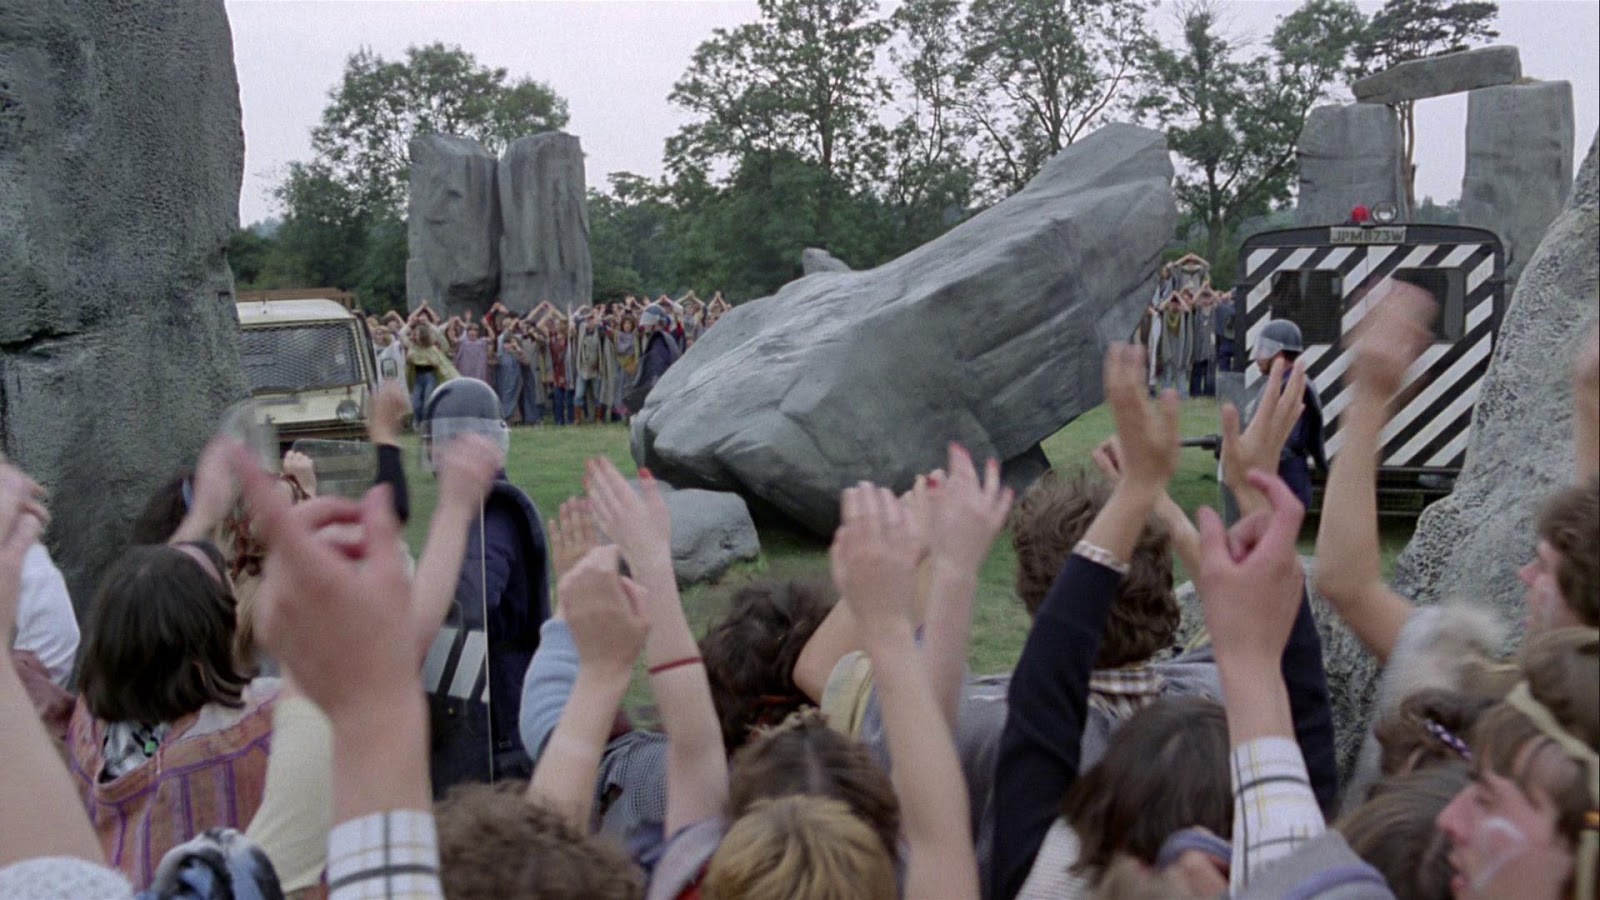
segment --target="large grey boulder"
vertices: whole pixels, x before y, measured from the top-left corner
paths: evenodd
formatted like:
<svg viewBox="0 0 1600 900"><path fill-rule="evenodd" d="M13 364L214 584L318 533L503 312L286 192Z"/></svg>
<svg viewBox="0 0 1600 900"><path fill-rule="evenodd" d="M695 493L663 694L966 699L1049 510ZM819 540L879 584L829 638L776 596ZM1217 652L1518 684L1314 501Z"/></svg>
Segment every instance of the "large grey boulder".
<svg viewBox="0 0 1600 900"><path fill-rule="evenodd" d="M1558 81L1490 87L1469 93L1465 166L1460 205L1462 223L1487 228L1499 234L1507 250L1507 276L1514 284L1553 219L1562 211L1572 185L1575 132L1572 88L1569 82Z"/></svg>
<svg viewBox="0 0 1600 900"><path fill-rule="evenodd" d="M1582 166L1565 210L1551 225L1522 274L1499 333L1499 341L1475 411L1465 465L1452 494L1426 509L1411 541L1396 564L1398 586L1425 602L1462 598L1488 603L1516 623L1523 617L1523 591L1516 572L1531 556L1534 540L1533 517L1543 497L1573 480L1570 365L1596 314L1595 300L1600 283L1600 167L1597 163L1597 135Z"/></svg>
<svg viewBox="0 0 1600 900"><path fill-rule="evenodd" d="M499 254L500 218L496 184L497 160L475 140L451 135L431 134L414 137L410 143L410 185L408 205L408 248L407 281L408 303L413 310L426 300L438 312L449 314L468 311L479 314L487 311L497 296L500 275Z"/></svg>
<svg viewBox="0 0 1600 900"><path fill-rule="evenodd" d="M672 551L674 570L681 584L716 580L735 562L758 559L761 549L757 532L746 502L738 494L692 489L667 492L665 498L672 524Z"/></svg>
<svg viewBox="0 0 1600 900"><path fill-rule="evenodd" d="M802 253L802 271L805 276L822 272L847 272L852 270L847 264L835 257L826 250L819 248L805 248Z"/></svg>
<svg viewBox="0 0 1600 900"><path fill-rule="evenodd" d="M591 302L593 274L590 250L584 158L578 137L552 131L520 138L510 144L499 162L498 185L502 232L500 247L500 289L502 301L515 312L526 313L544 300L565 311Z"/></svg>
<svg viewBox="0 0 1600 900"><path fill-rule="evenodd" d="M0 450L51 489L52 524L45 538L81 611L88 603L101 570L124 549L132 521L157 487L194 459L227 403L245 397L226 241L236 228L243 159L241 116L229 25L222 0L175 4L162 0L0 0Z"/></svg>
<svg viewBox="0 0 1600 900"><path fill-rule="evenodd" d="M1402 173L1403 148L1400 124L1394 111L1385 106L1356 104L1317 107L1308 116L1296 147L1300 175L1295 217L1298 226L1335 225L1346 221L1356 204L1373 205L1387 200L1406 218L1404 181Z"/></svg>
<svg viewBox="0 0 1600 900"><path fill-rule="evenodd" d="M1310 600L1322 648L1322 657L1331 699L1341 785L1348 783L1355 770L1362 743L1372 724L1371 719L1377 692L1378 667L1375 660L1324 598L1312 590ZM1184 644L1192 643L1204 631L1203 609L1193 583L1178 586L1176 596L1181 613L1178 641ZM1308 586L1315 582L1316 562L1313 557L1301 556Z"/></svg>
<svg viewBox="0 0 1600 900"><path fill-rule="evenodd" d="M1492 46L1404 62L1368 77L1352 82L1351 89L1358 102L1370 104L1391 104L1464 92L1480 88L1514 83L1522 77L1519 50L1513 46Z"/></svg>
<svg viewBox="0 0 1600 900"><path fill-rule="evenodd" d="M961 441L978 458L995 457L1033 471L1041 464L1038 442L1101 401L1102 347L1129 334L1144 307L1176 219L1167 149L1159 132L1115 124L1096 132L1054 157L1024 189L934 241L873 270L798 279L770 297L739 305L718 322L658 382L632 425L634 459L676 485L738 491L823 534L836 526L838 491L862 478L903 490L917 474L944 464L948 441Z"/></svg>

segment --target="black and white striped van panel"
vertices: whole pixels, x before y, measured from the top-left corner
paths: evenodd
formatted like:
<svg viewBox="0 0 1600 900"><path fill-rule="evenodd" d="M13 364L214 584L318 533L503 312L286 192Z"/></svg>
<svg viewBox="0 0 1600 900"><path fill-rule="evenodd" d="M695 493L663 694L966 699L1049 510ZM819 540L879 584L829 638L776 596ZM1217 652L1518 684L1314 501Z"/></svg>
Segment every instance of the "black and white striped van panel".
<svg viewBox="0 0 1600 900"><path fill-rule="evenodd" d="M1493 351L1497 319L1495 315L1497 247L1487 242L1360 246L1267 247L1250 250L1246 260L1245 347L1253 347L1268 319L1273 274L1280 271L1335 270L1341 275L1341 304L1357 291L1366 292L1398 269L1458 269L1465 272L1463 337L1460 341L1433 343L1407 375L1402 404L1382 434L1384 467L1457 469L1463 464L1471 419ZM1330 457L1341 446L1340 415L1350 400L1342 380L1350 359L1340 346L1310 343L1301 356L1324 408ZM1346 334L1360 322L1371 300L1363 300L1341 315L1341 331ZM1246 384L1252 386L1261 377L1253 365L1246 367Z"/></svg>

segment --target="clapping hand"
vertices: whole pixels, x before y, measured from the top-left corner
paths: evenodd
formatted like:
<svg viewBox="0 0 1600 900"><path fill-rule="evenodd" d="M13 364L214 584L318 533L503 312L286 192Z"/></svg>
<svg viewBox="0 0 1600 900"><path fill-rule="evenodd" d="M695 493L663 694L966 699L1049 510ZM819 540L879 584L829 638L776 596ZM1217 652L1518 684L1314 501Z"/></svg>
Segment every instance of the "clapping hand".
<svg viewBox="0 0 1600 900"><path fill-rule="evenodd" d="M1406 373L1421 355L1431 337L1430 325L1437 311L1437 304L1429 292L1408 282L1384 281L1367 303L1367 312L1347 340L1347 347L1353 355L1348 377L1356 388L1385 403L1398 394L1404 385Z"/></svg>
<svg viewBox="0 0 1600 900"><path fill-rule="evenodd" d="M1176 393L1168 388L1154 405L1146 399L1146 377L1145 354L1141 347L1115 343L1107 352L1103 377L1107 401L1111 406L1121 451L1118 461L1124 476L1121 484L1154 495L1164 490L1177 470L1181 453L1179 433L1179 405Z"/></svg>
<svg viewBox="0 0 1600 900"><path fill-rule="evenodd" d="M909 631L912 622L917 565L924 551L904 507L889 491L864 483L843 492L841 503L842 524L836 532L830 553L836 586L859 624L866 642L891 633L902 624Z"/></svg>
<svg viewBox="0 0 1600 900"><path fill-rule="evenodd" d="M1253 470L1276 472L1283 447L1296 425L1304 409L1305 369L1298 361L1292 366L1286 385L1283 380L1285 363L1281 359L1274 361L1262 390L1262 399L1249 425L1241 432L1239 411L1232 403L1224 404L1221 411L1223 438L1222 463L1224 483L1245 501L1250 496L1246 474Z"/></svg>
<svg viewBox="0 0 1600 900"><path fill-rule="evenodd" d="M635 492L609 458L597 457L587 462L585 484L595 519L601 528L619 547L632 568L639 570L651 564L671 566L671 520L665 501L653 476L646 470L640 470L639 489Z"/></svg>
<svg viewBox="0 0 1600 900"><path fill-rule="evenodd" d="M581 666L600 676L626 680L645 645L650 623L643 612L643 588L619 574L619 552L615 545L591 548L561 576L558 585L563 617L567 623L579 652Z"/></svg>
<svg viewBox="0 0 1600 900"><path fill-rule="evenodd" d="M550 524L550 544L555 575L558 582L594 549L601 544L600 534L595 526L590 501L582 497L573 497L564 502L561 506L556 520Z"/></svg>
<svg viewBox="0 0 1600 900"><path fill-rule="evenodd" d="M1228 530L1214 510L1202 507L1197 516L1200 534L1200 568L1194 579L1203 604L1205 620L1220 664L1238 660L1276 671L1298 611L1305 579L1295 547L1305 508L1277 475L1256 470L1248 474L1249 484L1265 496L1269 508L1246 517Z"/></svg>
<svg viewBox="0 0 1600 900"><path fill-rule="evenodd" d="M994 458L987 459L981 479L968 450L952 442L948 452L948 467L945 473L934 473L927 496L927 544L936 564L949 565L975 574L987 558L993 542L1004 526L1014 498L1014 491L1002 486L999 462Z"/></svg>

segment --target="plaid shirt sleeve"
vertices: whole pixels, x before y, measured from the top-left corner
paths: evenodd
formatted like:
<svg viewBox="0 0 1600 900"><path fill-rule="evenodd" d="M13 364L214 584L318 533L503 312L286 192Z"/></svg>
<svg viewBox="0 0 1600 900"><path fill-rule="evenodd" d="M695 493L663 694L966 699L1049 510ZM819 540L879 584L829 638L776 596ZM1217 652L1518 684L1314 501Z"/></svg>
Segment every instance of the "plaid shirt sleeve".
<svg viewBox="0 0 1600 900"><path fill-rule="evenodd" d="M1269 863L1293 853L1298 847L1323 833L1326 825L1311 785L1299 746L1291 737L1263 737L1233 748L1230 764L1234 798L1234 814L1231 889L1236 894L1246 886L1251 876Z"/></svg>
<svg viewBox="0 0 1600 900"><path fill-rule="evenodd" d="M330 831L327 876L330 900L442 900L436 830L432 812L417 810L395 810L371 815L339 824Z"/></svg>

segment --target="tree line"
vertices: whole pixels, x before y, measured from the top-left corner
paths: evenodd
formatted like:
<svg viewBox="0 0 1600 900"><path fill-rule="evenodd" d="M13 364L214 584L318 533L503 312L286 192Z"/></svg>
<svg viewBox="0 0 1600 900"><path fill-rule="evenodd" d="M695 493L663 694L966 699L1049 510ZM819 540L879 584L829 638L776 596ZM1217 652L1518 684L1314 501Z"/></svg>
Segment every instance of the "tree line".
<svg viewBox="0 0 1600 900"><path fill-rule="evenodd" d="M820 245L858 269L877 265L931 239L1024 186L1054 154L1108 121L1136 122L1165 131L1179 170L1174 186L1182 217L1173 250L1201 252L1224 283L1243 231L1282 219L1296 183L1294 145L1309 110L1338 97L1346 81L1412 59L1458 50L1495 37L1496 3L1441 0L1389 0L1369 18L1348 0L1305 0L1264 35L1239 34L1224 0L1010 0L904 0L885 14L875 0L760 0L756 21L714 32L700 44L667 99L690 114L690 122L664 142L662 177L616 172L588 196L597 300L637 293L723 290L734 301L765 295L798 275L800 249ZM229 250L242 288L334 286L353 291L372 309L403 307L409 138L416 133L439 132L473 136L495 153L517 136L565 127L569 105L547 84L482 65L461 48L435 42L388 61L366 49L351 56L312 135L313 159L291 164L274 193L283 217L237 233ZM1408 174L1414 184L1415 123L1409 104L1400 107Z"/></svg>

